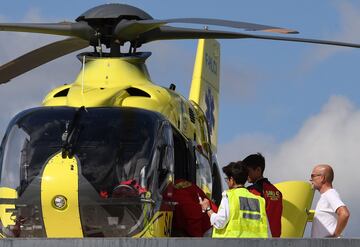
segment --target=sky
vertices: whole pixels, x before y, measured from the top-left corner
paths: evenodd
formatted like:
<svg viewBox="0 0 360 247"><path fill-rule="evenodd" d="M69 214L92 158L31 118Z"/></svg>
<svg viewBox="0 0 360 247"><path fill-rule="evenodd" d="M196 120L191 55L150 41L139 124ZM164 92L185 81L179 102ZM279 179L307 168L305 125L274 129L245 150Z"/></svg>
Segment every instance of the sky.
<svg viewBox="0 0 360 247"><path fill-rule="evenodd" d="M233 160L241 160L251 153L260 152L266 157L267 163L265 173L273 183L289 180L308 180L313 166L319 163L331 164L335 172L334 186L350 209L351 217L345 233L345 237L360 237L360 203L356 180L360 173L358 146L360 142L360 92L359 73L360 49L343 48L306 44L248 39L250 40L221 40L221 71L219 131L219 146L218 159L220 164L224 165ZM256 0L248 1L228 0L224 1L202 0L162 1L158 0L146 1L121 1L141 8L155 18L202 17L236 20L294 29L300 32L296 37L324 39L360 43L360 5L358 1L342 0L314 1L310 0L296 1L262 1ZM81 66L73 53L25 74L0 87L0 135L2 136L10 119L21 110L40 105L43 98L49 90L59 85L72 82ZM152 51L153 55L148 59L148 67L153 81L164 86L174 83L182 94L187 97L191 80L197 42L193 41L158 41L146 45L141 49ZM71 21L91 7L108 2L92 0L83 1L3 0L0 12L0 22L34 22ZM44 35L24 34L1 32L0 37L0 65L30 50L62 38ZM318 200L318 193L314 200Z"/></svg>

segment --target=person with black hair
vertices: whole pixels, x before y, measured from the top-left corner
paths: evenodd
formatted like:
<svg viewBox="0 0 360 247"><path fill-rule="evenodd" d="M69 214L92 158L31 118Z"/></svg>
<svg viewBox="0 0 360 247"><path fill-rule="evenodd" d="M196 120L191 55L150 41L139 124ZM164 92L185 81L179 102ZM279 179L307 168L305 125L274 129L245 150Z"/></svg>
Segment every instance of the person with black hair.
<svg viewBox="0 0 360 247"><path fill-rule="evenodd" d="M268 237L268 229L266 212L265 207L265 200L261 197L253 194L247 190L244 186L248 176L248 169L239 161L237 162L232 162L222 169L226 176L226 181L229 189L223 192L221 201L217 214L211 209L209 200L200 198L200 204L204 213L207 213L210 218L210 222L213 227L212 238L264 238Z"/></svg>
<svg viewBox="0 0 360 247"><path fill-rule="evenodd" d="M251 186L247 187L249 191L264 198L266 205L266 211L269 222L270 229L272 237L280 237L281 233L281 220L283 207L282 204L282 193L266 178L263 175L265 168L265 159L261 153L255 153L248 156L243 160L243 164L247 167L248 171L248 182L253 184Z"/></svg>

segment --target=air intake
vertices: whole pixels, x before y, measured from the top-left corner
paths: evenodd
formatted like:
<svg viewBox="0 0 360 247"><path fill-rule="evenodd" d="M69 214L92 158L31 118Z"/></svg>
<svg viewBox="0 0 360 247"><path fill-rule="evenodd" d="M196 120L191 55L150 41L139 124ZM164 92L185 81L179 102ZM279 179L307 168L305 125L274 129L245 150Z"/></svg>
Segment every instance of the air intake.
<svg viewBox="0 0 360 247"><path fill-rule="evenodd" d="M135 96L148 97L150 98L151 96L146 92L140 89L132 87L126 89L127 93L131 96Z"/></svg>
<svg viewBox="0 0 360 247"><path fill-rule="evenodd" d="M191 122L195 124L195 115L194 111L190 108L189 109L189 115Z"/></svg>

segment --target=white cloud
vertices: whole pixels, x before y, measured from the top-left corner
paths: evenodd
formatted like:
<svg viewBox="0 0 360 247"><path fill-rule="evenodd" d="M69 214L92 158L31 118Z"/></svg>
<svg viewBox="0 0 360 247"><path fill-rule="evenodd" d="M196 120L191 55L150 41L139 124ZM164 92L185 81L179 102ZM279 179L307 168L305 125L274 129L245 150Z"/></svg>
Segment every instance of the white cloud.
<svg viewBox="0 0 360 247"><path fill-rule="evenodd" d="M334 186L338 190L344 201L349 207L352 215L347 230L346 236L359 237L358 229L360 224L357 219L360 219L360 210L359 195L356 191L358 184L357 179L360 172L360 156L359 152L360 134L360 109L356 109L352 103L346 98L341 96L333 96L323 108L321 112L307 120L297 134L289 140L279 145L278 146L271 136L259 134L251 136L241 136L230 143L223 145L219 148L219 156L221 165L229 161L242 159L251 153L258 152L262 152L266 158L267 162L266 175L274 182L278 182L288 180L308 180L310 172L315 164L322 163L326 163L331 164L335 172L335 177Z"/></svg>

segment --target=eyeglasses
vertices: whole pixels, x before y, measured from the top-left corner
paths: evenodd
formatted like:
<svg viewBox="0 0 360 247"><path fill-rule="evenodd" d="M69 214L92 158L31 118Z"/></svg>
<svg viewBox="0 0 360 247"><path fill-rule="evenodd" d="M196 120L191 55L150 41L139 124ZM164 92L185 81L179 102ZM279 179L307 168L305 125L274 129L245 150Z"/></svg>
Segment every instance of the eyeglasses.
<svg viewBox="0 0 360 247"><path fill-rule="evenodd" d="M311 174L311 179L316 178L314 177L322 176L322 174Z"/></svg>
<svg viewBox="0 0 360 247"><path fill-rule="evenodd" d="M225 177L224 179L226 182L230 180L230 178L229 177Z"/></svg>

